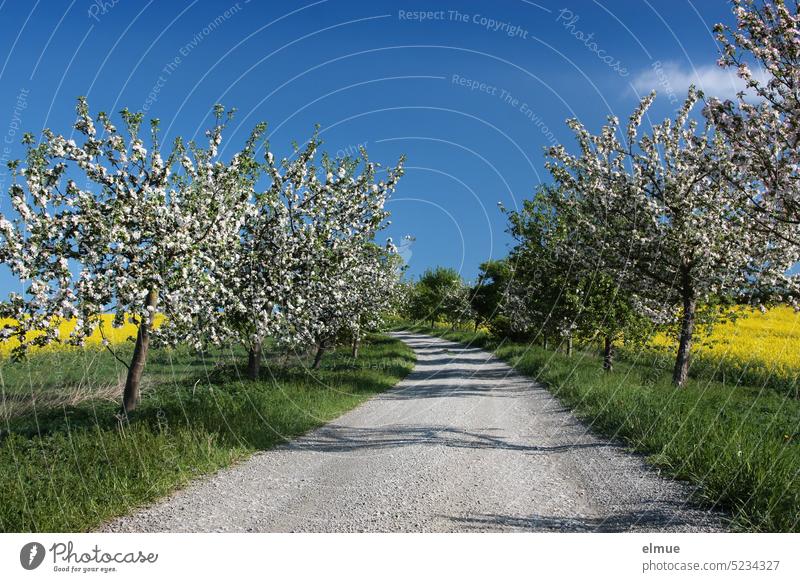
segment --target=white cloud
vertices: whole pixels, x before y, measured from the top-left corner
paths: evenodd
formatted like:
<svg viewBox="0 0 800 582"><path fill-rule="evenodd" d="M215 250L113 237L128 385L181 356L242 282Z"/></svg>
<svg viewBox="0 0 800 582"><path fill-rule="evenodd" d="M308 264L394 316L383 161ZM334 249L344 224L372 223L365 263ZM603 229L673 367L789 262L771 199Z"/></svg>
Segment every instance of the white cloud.
<svg viewBox="0 0 800 582"><path fill-rule="evenodd" d="M693 84L704 92L707 97L717 97L721 99L735 99L738 92L745 89L745 83L736 75L736 69L722 68L715 64L688 67L674 62L667 62L655 61L649 68L642 71L633 79L632 86L639 95L644 95L655 89L659 96L666 99L675 104L682 103L691 84ZM766 75L757 73L757 78L761 81L765 79Z"/></svg>

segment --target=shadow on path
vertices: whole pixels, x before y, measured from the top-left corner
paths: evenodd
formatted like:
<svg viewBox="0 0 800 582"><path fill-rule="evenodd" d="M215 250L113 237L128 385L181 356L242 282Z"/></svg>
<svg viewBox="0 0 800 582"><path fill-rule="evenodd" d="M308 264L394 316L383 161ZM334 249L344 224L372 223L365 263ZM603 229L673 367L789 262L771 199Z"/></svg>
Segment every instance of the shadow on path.
<svg viewBox="0 0 800 582"><path fill-rule="evenodd" d="M516 530L574 532L624 532L632 530L673 528L694 523L685 518L685 503L666 503L669 507L638 511L617 513L606 517L584 517L576 518L556 516L533 515L526 517L521 517L493 514L481 514L466 517L440 516L456 524L481 531L492 530ZM658 500L659 506L665 506L665 500ZM669 506L675 506L671 510Z"/></svg>
<svg viewBox="0 0 800 582"><path fill-rule="evenodd" d="M471 431L445 426L411 426L395 425L379 428L355 428L333 424L287 446L301 448L311 448L315 451L324 452L354 452L362 450L379 450L418 445L474 449L485 449L518 451L535 454L545 454L562 453L584 448L614 448L611 444L597 442L556 445L535 445L510 442L492 434L501 430L494 428L486 428L481 432Z"/></svg>

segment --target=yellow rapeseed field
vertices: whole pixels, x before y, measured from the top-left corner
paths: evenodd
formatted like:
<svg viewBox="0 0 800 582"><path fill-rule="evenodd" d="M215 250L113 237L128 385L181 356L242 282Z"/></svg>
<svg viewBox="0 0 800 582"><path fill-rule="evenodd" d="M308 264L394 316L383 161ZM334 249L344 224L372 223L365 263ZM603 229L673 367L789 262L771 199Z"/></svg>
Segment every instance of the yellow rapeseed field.
<svg viewBox="0 0 800 582"><path fill-rule="evenodd" d="M116 328L112 327L113 314L102 315L104 334L111 344L117 344L125 342L131 338L135 338L138 327L126 319L126 323L122 327ZM74 320L65 320L59 324L59 337L66 340L76 325ZM0 341L0 357L9 355L14 347L18 346L19 342L14 338L4 341ZM87 347L101 347L103 338L97 329L85 342ZM54 344L43 348L33 348L33 351L56 349L75 349L63 344ZM13 320L0 318L0 330L6 323L13 323ZM157 315L155 321L156 327L162 322L163 316Z"/></svg>
<svg viewBox="0 0 800 582"><path fill-rule="evenodd" d="M698 336L693 351L695 356L707 362L720 362L738 369L746 369L751 373L793 378L800 374L800 314L788 306L774 307L765 313L751 309L734 321L717 324L708 337ZM112 344L118 344L135 337L137 327L128 321L122 328L112 328L111 323L112 315L103 315L106 336ZM652 347L665 352L673 352L676 347L673 340L659 333L652 341ZM8 355L17 344L16 339L0 342L0 357ZM74 321L63 321L59 328L60 336L66 339L74 327ZM90 347L100 347L102 340L100 333L96 331L85 343ZM70 349L60 343L42 349ZM162 322L163 316L158 316L156 326ZM9 320L0 320L0 327Z"/></svg>
<svg viewBox="0 0 800 582"><path fill-rule="evenodd" d="M715 325L709 337L699 337L693 352L704 360L723 360L728 364L736 364L737 369L745 367L750 371L791 378L800 373L800 315L790 306L780 306L768 310L764 313L757 310L744 311L742 316L734 321ZM653 341L654 346L664 349L674 350L677 346L661 333Z"/></svg>

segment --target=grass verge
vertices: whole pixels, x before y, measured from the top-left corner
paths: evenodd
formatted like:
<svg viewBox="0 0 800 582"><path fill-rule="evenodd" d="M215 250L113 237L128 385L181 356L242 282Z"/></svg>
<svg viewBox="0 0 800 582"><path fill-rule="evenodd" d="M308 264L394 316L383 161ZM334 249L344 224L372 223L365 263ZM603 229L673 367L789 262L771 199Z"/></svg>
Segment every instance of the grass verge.
<svg viewBox="0 0 800 582"><path fill-rule="evenodd" d="M602 372L599 357L582 351L571 357L535 346L499 341L484 333L413 328L417 330L490 350L524 374L538 380L597 432L621 440L634 449L647 454L649 462L676 478L689 480L698 486L698 497L702 503L730 511L733 530L761 532L800 532L800 401L762 386L732 386L710 379L692 378L683 389L675 389L670 382L670 368L658 367L658 361L645 363L618 362L611 373Z"/></svg>
<svg viewBox="0 0 800 582"><path fill-rule="evenodd" d="M122 425L114 419L119 399L88 398L75 404L36 406L20 415L6 415L0 442L0 532L48 531L87 531L108 519L152 501L187 483L193 477L214 471L322 425L396 383L414 367L414 353L400 341L379 335L366 342L357 361L340 351L326 357L320 370L312 372L301 363L265 366L261 381L241 380L230 356L216 362L181 351L154 352L149 386L132 422ZM50 378L46 393L59 390L51 378L60 377L69 384L83 373L85 386L108 374L110 365L103 355L93 355L99 368L72 360L88 356L80 352L45 356L45 360L3 365L4 393L13 396L38 387L32 382L39 376ZM8 380L28 377L32 383L24 389ZM47 358L62 358L65 369L58 371Z"/></svg>

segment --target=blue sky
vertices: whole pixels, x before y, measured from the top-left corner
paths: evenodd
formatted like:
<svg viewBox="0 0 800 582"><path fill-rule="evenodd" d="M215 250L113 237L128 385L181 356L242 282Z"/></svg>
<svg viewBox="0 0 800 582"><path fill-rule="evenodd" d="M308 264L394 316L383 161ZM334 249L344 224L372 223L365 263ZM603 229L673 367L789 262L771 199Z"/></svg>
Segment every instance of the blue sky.
<svg viewBox="0 0 800 582"><path fill-rule="evenodd" d="M711 31L714 22L731 22L730 6L723 0L592 0L464 2L349 2L330 0L292 2L119 0L29 1L0 0L0 153L4 159L19 157L21 131L40 132L45 126L62 133L70 133L76 95L87 95L93 111L143 110L161 120L166 138L195 136L207 126L212 105L218 102L240 110L225 142L232 153L257 121L267 121L273 152L287 154L292 140L304 141L319 122L326 149L334 154L365 145L372 159L389 165L405 153L408 170L391 202L392 224L386 234L398 241L410 234L416 240L404 249L413 276L438 263L458 268L467 279L474 278L480 262L505 255L510 241L497 202L513 209L548 177L543 166L543 148L556 142L573 143L564 119L577 116L592 129L600 126L609 114L627 118L642 94L655 87L661 93L652 112L656 122L677 108L690 82L698 83L709 93L728 97L737 91L736 77L715 67L718 48ZM7 272L0 273L1 295L20 286ZM8 210L6 168L0 173L1 210Z"/></svg>

